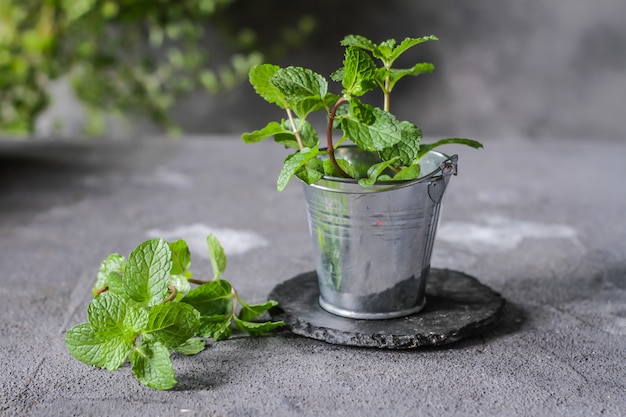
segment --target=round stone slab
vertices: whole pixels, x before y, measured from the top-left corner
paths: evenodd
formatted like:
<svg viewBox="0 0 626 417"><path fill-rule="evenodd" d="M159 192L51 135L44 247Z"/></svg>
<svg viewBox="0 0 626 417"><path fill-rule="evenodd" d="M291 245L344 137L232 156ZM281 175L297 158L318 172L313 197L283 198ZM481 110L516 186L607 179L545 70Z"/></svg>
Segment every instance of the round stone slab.
<svg viewBox="0 0 626 417"><path fill-rule="evenodd" d="M332 344L393 349L404 349L447 344L469 336L479 334L495 324L502 318L505 301L500 295L467 274L451 270L431 269L427 280L426 295L427 304L425 308L416 314L401 318L382 320L364 320L344 318L327 312L320 307L318 300L320 295L315 271L303 273L276 286L268 297L279 302L279 306L271 311L272 317L277 320L283 320L288 328L295 334L327 342Z"/></svg>

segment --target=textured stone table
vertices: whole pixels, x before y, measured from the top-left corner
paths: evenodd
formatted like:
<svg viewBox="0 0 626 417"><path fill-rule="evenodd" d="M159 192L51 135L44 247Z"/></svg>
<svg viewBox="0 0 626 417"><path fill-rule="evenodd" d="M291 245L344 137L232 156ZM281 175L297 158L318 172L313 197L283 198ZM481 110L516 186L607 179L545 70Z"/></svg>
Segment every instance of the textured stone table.
<svg viewBox="0 0 626 417"><path fill-rule="evenodd" d="M626 409L626 190L626 141L533 141L500 139L486 142L484 151L459 149L459 176L451 179L433 258L433 267L467 272L508 300L502 324L487 333L446 346L408 350L384 350L338 346L282 332L262 338L240 337L217 343L194 357L173 357L179 385L170 392L158 392L138 384L127 365L115 372L95 369L71 359L64 345L64 331L84 319L98 265L111 251L126 255L140 242L154 236L186 239L191 243L195 274L211 271L203 243L205 233L213 230L224 243L230 261L225 275L250 302L263 301L277 284L313 268L302 190L294 183L281 194L274 189L284 151L270 143L247 147L235 137L196 137L170 143L157 139L143 142L47 143L0 143L0 408L1 416L259 416L396 416L411 415L438 416L483 415L516 416L620 416Z"/></svg>

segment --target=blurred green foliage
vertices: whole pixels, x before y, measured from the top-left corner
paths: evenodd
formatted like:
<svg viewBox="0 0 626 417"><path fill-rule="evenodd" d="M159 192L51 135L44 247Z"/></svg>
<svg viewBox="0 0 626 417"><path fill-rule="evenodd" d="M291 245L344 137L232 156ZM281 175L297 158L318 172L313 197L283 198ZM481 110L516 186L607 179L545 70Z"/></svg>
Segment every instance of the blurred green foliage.
<svg viewBox="0 0 626 417"><path fill-rule="evenodd" d="M214 94L232 87L245 77L250 67L263 61L259 39L253 28L242 26L240 22L228 21L230 15L240 16L235 9L247 7L244 0L0 0L0 135L29 135L34 132L36 119L49 103L48 87L50 82L61 77L68 77L77 97L85 104L88 111L87 133L103 134L105 114L136 114L146 116L171 132L176 132L178 128L169 111L178 98L190 92L202 89ZM304 17L290 21L290 27L272 27L279 38L266 48L268 52L280 51L313 30L313 20ZM206 32L210 26L221 33L219 49L231 51L228 56L212 57L209 45L216 45L211 33Z"/></svg>

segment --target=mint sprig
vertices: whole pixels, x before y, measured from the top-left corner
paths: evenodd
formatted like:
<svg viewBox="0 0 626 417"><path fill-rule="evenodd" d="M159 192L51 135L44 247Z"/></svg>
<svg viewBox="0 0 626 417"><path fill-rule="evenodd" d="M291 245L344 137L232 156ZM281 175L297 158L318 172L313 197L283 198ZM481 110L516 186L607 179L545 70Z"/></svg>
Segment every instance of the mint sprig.
<svg viewBox="0 0 626 417"><path fill-rule="evenodd" d="M438 39L433 35L415 38L406 38L399 43L392 39L377 43L358 35L348 35L340 43L346 47L342 67L333 73L330 78L341 85L341 95L336 95L329 91L329 84L325 77L309 69L294 66L283 68L269 64L258 65L250 70L249 79L256 92L266 100L286 110L287 118L279 122L270 122L262 129L241 135L245 143L254 143L272 137L280 144L298 150L286 157L277 182L277 189L281 192L294 176L309 184L317 182L325 175L356 178L363 187L368 187L380 181L417 179L420 175L419 160L430 150L442 145L453 143L467 145L474 148L482 148L481 144L474 140L462 138L447 138L428 145L421 144L422 131L411 122L399 120L390 113L391 92L400 80L408 76L416 76L433 72L433 63L423 62L417 63L407 68L394 68L397 59L415 46ZM371 152L378 152L381 164L366 173L353 169L348 162L335 159L334 148L348 139L361 149ZM328 122L326 132L326 149L320 149L318 135L306 119L312 112L325 111ZM374 89L379 89L383 94L383 107L379 108L363 103L360 97ZM336 145L333 141L333 132L338 128L342 134Z"/></svg>
<svg viewBox="0 0 626 417"><path fill-rule="evenodd" d="M213 272L212 280L204 281L193 278L190 270L191 258L188 246L183 240L172 242L156 239L144 242L131 252L127 260L119 254L112 254L102 262L93 291L94 297L87 307L88 322L76 325L67 332L65 340L70 353L81 362L114 371L129 359L134 374L142 384L159 390L171 389L177 383L170 356L172 352L193 356L205 349L206 343L204 339L210 337L217 341L231 336L234 327L255 336L283 326L284 322L256 321L258 317L277 304L274 300L254 305L246 304L229 283L221 278L227 264L223 248L214 235L208 235L207 241ZM198 285L191 290L191 284Z"/></svg>

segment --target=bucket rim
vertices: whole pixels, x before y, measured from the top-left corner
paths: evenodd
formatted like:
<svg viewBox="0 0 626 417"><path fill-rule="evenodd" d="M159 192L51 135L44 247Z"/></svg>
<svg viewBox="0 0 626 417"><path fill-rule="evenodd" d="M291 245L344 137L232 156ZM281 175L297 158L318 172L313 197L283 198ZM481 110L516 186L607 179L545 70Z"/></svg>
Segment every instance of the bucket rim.
<svg viewBox="0 0 626 417"><path fill-rule="evenodd" d="M416 179L406 180L376 181L372 186L366 188L362 187L358 184L358 179L329 176L324 175L318 182L312 184L302 183L306 186L315 188L321 190L340 193L359 194L363 194L388 191L408 187L418 183L426 182L436 178L442 178L444 175L444 170L447 163L454 166L454 174L456 174L456 166L458 158L456 154L450 156L442 152L431 150L426 154L434 154L440 156L442 160L437 168L426 174ZM327 181L333 183L339 183L359 186L361 190L343 190L331 187L319 183L322 181ZM362 150L355 145L344 145L336 149L347 148L354 148ZM328 149L326 148L321 148L320 151Z"/></svg>

